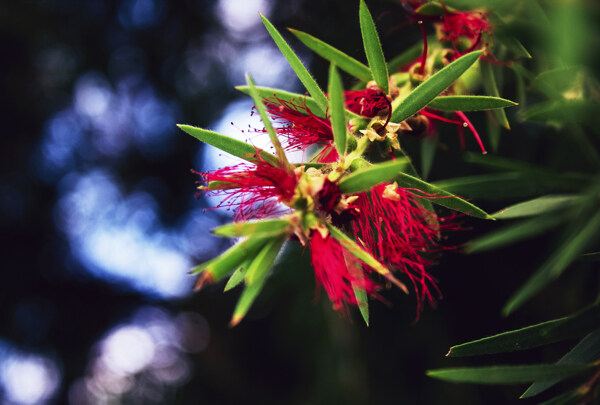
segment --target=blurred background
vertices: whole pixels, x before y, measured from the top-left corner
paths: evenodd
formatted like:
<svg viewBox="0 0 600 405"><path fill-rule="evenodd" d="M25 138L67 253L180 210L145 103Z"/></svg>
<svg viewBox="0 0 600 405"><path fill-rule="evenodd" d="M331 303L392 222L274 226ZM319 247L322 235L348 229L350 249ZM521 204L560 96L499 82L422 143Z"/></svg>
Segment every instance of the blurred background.
<svg viewBox="0 0 600 405"><path fill-rule="evenodd" d="M415 300L392 289L383 293L393 306L373 302L370 328L365 326L356 310L348 320L333 311L326 297L315 292L314 277L300 246L291 246L246 319L234 329L227 328L239 291L222 294L222 283L193 294L189 268L222 252L232 242L212 236L208 230L231 219L229 211L208 209L215 202L196 195L197 176L189 170L211 170L235 162L177 130L176 123L193 124L261 144L252 129L261 126L250 114L252 102L234 89L249 71L259 85L304 92L259 20L259 10L281 30L291 27L306 31L364 61L358 22L358 2L303 0L276 2L272 0L8 0L0 2L0 119L2 124L0 174L1 267L0 280L0 394L3 404L167 404L288 403L292 404L433 403L505 404L516 400L523 387L487 387L451 384L426 378L425 370L463 364L443 358L450 345L563 315L593 300L594 287L576 274L545 291L543 297L507 320L499 315L503 303L539 264L546 245L544 238L495 252L469 257L449 251L432 270L445 296L436 309L427 308L415 325ZM570 160L561 142L548 146L546 128L519 124L514 111L508 111L513 131L504 131L500 152L542 164L546 158ZM397 1L368 1L381 33L385 52L392 55L412 45L421 35ZM445 148L430 175L431 180L466 175L475 170L458 158L461 149L454 129L450 126ZM597 5L585 3L588 19L572 42L562 37L564 48L587 56L597 48ZM325 83L327 63L315 57L289 34L283 33L320 83ZM492 224L464 218L464 230L449 241L457 245L492 228ZM551 358L561 345L518 355L521 362ZM490 212L505 205L507 201L474 201ZM580 59L596 72L598 54ZM472 121L485 129L485 113L472 115ZM530 43L542 47L547 38L530 35ZM515 98L514 87L508 86L502 97ZM517 357L503 357L507 364Z"/></svg>

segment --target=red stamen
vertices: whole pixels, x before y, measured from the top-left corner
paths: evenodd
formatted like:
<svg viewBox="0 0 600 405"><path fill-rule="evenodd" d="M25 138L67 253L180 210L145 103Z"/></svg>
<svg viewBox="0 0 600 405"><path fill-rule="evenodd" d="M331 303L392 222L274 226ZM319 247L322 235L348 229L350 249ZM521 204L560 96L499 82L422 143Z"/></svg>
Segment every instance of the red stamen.
<svg viewBox="0 0 600 405"><path fill-rule="evenodd" d="M479 145L481 149L483 154L487 154L487 152L484 147L480 137L478 133L473 125L462 111L456 111L455 114L462 119L469 129L470 129Z"/></svg>
<svg viewBox="0 0 600 405"><path fill-rule="evenodd" d="M421 57L419 72L418 71L419 75L423 75L427 56L428 50L428 46L427 37L423 26L423 22L422 21L418 21L419 27L420 27L423 38L424 46L423 51Z"/></svg>

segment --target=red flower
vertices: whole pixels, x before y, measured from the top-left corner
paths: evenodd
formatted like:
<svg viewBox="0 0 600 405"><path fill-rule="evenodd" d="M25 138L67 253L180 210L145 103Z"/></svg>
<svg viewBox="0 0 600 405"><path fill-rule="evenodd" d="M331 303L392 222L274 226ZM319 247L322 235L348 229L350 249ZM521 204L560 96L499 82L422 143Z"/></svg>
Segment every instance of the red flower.
<svg viewBox="0 0 600 405"><path fill-rule="evenodd" d="M343 309L344 304L358 304L354 292L354 287L366 290L368 294L372 294L374 290L374 283L367 278L363 271L363 267L358 259L354 256L345 251L338 241L329 235L323 236L318 230L312 232L310 243L312 265L314 269L316 279L324 288L336 310Z"/></svg>
<svg viewBox="0 0 600 405"><path fill-rule="evenodd" d="M478 43L483 32L489 32L489 28L488 17L486 13L481 11L455 12L446 11L442 19L441 31L442 35L441 40L454 42L461 37L468 39L472 47Z"/></svg>
<svg viewBox="0 0 600 405"><path fill-rule="evenodd" d="M369 192L360 193L358 200L353 204L360 210L360 214L355 220L352 225L356 240L362 241L366 250L385 264L406 274L414 286L417 294L417 320L425 300L433 305L440 292L431 275L425 270L432 262L434 253L441 249L437 243L441 229L452 229L450 224L441 224L435 214L422 206L411 189L399 188L394 184L381 184L376 186ZM430 196L424 198L436 198Z"/></svg>
<svg viewBox="0 0 600 405"><path fill-rule="evenodd" d="M325 147L319 154L315 160L322 163L333 162L337 160L338 156L337 152L333 144L333 133L329 120L321 118L312 113L310 109L304 104L287 101L275 97L266 99L265 105L270 115L275 123L284 124L275 128L277 133L285 138L284 143L285 150L297 149L305 151L309 146L316 145L320 145Z"/></svg>
<svg viewBox="0 0 600 405"><path fill-rule="evenodd" d="M280 211L279 202L289 202L293 198L297 182L296 174L292 171L273 166L262 160L258 160L255 165L245 164L245 163L223 168L212 172L199 173L208 186L203 188L215 195L226 196L217 207L236 207L235 220L258 219L273 216ZM218 182L211 185L210 182Z"/></svg>
<svg viewBox="0 0 600 405"><path fill-rule="evenodd" d="M388 114L391 112L391 103L386 94L382 91L378 89L368 88L369 89L354 91L348 91L344 92L346 108L350 111L367 118L372 118L383 113Z"/></svg>

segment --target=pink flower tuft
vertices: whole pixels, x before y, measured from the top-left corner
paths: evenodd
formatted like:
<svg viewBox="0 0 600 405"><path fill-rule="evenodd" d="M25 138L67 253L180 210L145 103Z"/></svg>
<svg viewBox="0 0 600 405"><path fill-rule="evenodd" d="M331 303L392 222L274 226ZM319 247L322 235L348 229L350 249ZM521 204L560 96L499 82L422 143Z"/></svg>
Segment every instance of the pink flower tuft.
<svg viewBox="0 0 600 405"><path fill-rule="evenodd" d="M205 183L220 182L224 184L215 186L208 192L214 195L226 196L218 207L236 207L235 220L259 219L273 216L281 211L279 203L290 201L294 195L297 182L295 172L273 166L264 161L260 160L254 165L242 163L237 165L223 168L212 172L200 173Z"/></svg>
<svg viewBox="0 0 600 405"><path fill-rule="evenodd" d="M384 114L388 114L391 109L391 103L385 93L380 90L371 88L369 89L354 91L346 91L344 94L346 107L349 111L367 118L372 118L378 115Z"/></svg>
<svg viewBox="0 0 600 405"><path fill-rule="evenodd" d="M274 122L281 125L275 128L278 134L284 137L284 146L286 150L294 150L292 149L306 150L309 146L318 145L325 147L317 157L316 161L322 163L333 162L337 160L338 155L333 144L333 133L329 120L321 118L312 113L310 109L304 104L287 101L274 97L265 100L265 105Z"/></svg>
<svg viewBox="0 0 600 405"><path fill-rule="evenodd" d="M366 248L371 254L389 267L400 271L408 277L416 290L417 298L417 320L422 309L422 304L426 301L433 305L441 295L432 277L426 270L433 260L433 254L442 249L438 244L439 233L442 229L449 229L453 226L439 221L435 214L422 206L411 189L399 188L394 185L384 183L374 187L370 192L360 193L355 205L360 211L352 225L353 230L356 240L361 240ZM436 197L419 195L419 197L432 198Z"/></svg>
<svg viewBox="0 0 600 405"><path fill-rule="evenodd" d="M353 286L366 290L369 295L374 292L374 283L367 278L359 261L356 257L346 252L339 242L329 235L323 237L319 231L313 231L310 243L312 265L314 269L316 279L324 288L335 309L339 310L344 308L345 304L357 305L357 301L354 292Z"/></svg>

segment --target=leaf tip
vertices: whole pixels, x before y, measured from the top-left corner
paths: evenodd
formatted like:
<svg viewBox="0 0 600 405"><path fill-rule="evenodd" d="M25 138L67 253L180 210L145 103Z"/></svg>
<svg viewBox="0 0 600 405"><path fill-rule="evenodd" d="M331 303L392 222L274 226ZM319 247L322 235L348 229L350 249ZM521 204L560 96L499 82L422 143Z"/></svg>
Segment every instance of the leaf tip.
<svg viewBox="0 0 600 405"><path fill-rule="evenodd" d="M198 291L202 289L205 285L212 283L215 281L214 277L210 271L209 270L205 270L200 276L196 282L194 286L194 291Z"/></svg>
<svg viewBox="0 0 600 405"><path fill-rule="evenodd" d="M238 314L234 314L230 321L229 326L231 328L235 327L237 325L242 321L243 317L242 315Z"/></svg>

